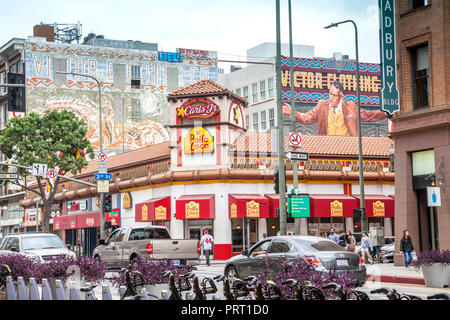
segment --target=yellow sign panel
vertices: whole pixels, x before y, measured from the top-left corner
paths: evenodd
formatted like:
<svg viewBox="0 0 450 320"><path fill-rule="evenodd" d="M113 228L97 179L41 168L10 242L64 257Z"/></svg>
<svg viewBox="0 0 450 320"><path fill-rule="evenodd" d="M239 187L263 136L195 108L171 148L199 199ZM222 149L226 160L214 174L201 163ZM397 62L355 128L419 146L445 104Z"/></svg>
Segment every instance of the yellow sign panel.
<svg viewBox="0 0 450 320"><path fill-rule="evenodd" d="M234 202L230 207L231 207L230 213L230 217L233 218L237 218L237 206Z"/></svg>
<svg viewBox="0 0 450 320"><path fill-rule="evenodd" d="M331 216L334 217L343 217L343 203L337 200L336 200L332 202L331 201L330 206Z"/></svg>
<svg viewBox="0 0 450 320"><path fill-rule="evenodd" d="M185 215L187 219L192 219L201 217L200 216L200 214L199 203L193 201L189 201L191 202L185 204Z"/></svg>
<svg viewBox="0 0 450 320"><path fill-rule="evenodd" d="M256 202L252 200L253 201L247 202L246 207L246 213L248 217L259 217L260 215L259 203Z"/></svg>
<svg viewBox="0 0 450 320"><path fill-rule="evenodd" d="M167 215L166 214L167 210L166 207L160 206L159 206L155 208L155 220L166 220Z"/></svg>
<svg viewBox="0 0 450 320"><path fill-rule="evenodd" d="M148 221L148 209L147 205L143 205L142 208L142 221Z"/></svg>
<svg viewBox="0 0 450 320"><path fill-rule="evenodd" d="M125 194L124 192L123 203L123 207L124 209L128 209L132 207L131 204L131 196L130 192L126 192Z"/></svg>
<svg viewBox="0 0 450 320"><path fill-rule="evenodd" d="M384 217L385 215L385 207L384 202L382 202L378 200L379 201L374 202L373 205L373 216L376 217Z"/></svg>
<svg viewBox="0 0 450 320"><path fill-rule="evenodd" d="M194 128L190 130L188 134L184 140L184 147L185 153L199 153L214 152L214 138L206 129L201 127L202 128Z"/></svg>

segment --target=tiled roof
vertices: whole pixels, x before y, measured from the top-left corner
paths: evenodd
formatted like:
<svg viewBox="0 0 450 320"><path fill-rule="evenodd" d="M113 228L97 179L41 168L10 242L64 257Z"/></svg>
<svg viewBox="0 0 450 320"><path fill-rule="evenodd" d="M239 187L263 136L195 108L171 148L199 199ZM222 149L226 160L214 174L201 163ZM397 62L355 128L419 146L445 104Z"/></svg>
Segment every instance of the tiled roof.
<svg viewBox="0 0 450 320"><path fill-rule="evenodd" d="M226 94L230 95L241 102L247 105L247 101L242 97L222 86L212 80L202 80L185 87L181 87L181 88L168 94L168 98L175 98L197 96L203 96L219 94Z"/></svg>
<svg viewBox="0 0 450 320"><path fill-rule="evenodd" d="M330 136L303 135L302 147L301 152L306 152L312 155L349 156L358 156L358 137ZM271 153L272 149L272 136L271 133L247 133L236 140L234 144L236 152L264 152ZM370 157L390 157L389 149L393 142L390 138L376 137L363 137L362 140L363 155ZM287 136L285 139L285 151L292 150L288 145ZM275 135L273 139L278 139ZM273 150L275 154L278 150Z"/></svg>
<svg viewBox="0 0 450 320"><path fill-rule="evenodd" d="M168 159L170 156L170 142L165 142L150 146L126 152L119 154L108 156L107 161L108 171L112 171L116 168L128 166L135 164L138 165L141 163L155 159L167 157ZM89 162L87 167L83 169L79 175L89 174L94 172L98 172L98 160L96 159ZM71 174L67 174L67 176L71 176Z"/></svg>

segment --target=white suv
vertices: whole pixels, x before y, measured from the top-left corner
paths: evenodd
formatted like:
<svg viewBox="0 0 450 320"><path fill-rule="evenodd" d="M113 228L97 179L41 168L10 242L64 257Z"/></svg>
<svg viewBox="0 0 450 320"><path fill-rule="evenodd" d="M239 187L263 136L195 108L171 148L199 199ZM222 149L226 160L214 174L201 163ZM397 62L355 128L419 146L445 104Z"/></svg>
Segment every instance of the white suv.
<svg viewBox="0 0 450 320"><path fill-rule="evenodd" d="M68 249L61 239L56 234L38 232L36 233L12 234L5 237L0 247L0 250L2 250L21 253L37 260L43 262L51 258L55 258L59 256L66 255L75 258L76 254L72 251Z"/></svg>

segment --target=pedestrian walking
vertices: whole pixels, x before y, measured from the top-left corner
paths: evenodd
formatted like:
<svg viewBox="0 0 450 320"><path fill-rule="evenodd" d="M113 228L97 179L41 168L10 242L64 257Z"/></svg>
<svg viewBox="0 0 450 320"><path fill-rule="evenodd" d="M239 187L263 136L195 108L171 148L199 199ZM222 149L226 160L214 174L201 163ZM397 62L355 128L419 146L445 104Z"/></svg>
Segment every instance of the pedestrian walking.
<svg viewBox="0 0 450 320"><path fill-rule="evenodd" d="M373 257L372 259L371 253L373 249L373 247L369 237L368 236L366 231L363 231L361 241L361 251L363 260L364 262L365 256L366 254L371 264L374 264Z"/></svg>
<svg viewBox="0 0 450 320"><path fill-rule="evenodd" d="M410 262L411 263L413 259L413 255L412 254L414 250L411 237L410 238L409 231L404 229L402 238L400 244L400 254L404 254L405 260L405 266L408 270Z"/></svg>
<svg viewBox="0 0 450 320"><path fill-rule="evenodd" d="M339 244L339 236L336 234L334 229L332 229L334 228L330 229L330 236L329 234L328 239L333 241L337 244Z"/></svg>
<svg viewBox="0 0 450 320"><path fill-rule="evenodd" d="M210 235L209 234L208 230L204 230L204 234L201 240L201 245L202 243L204 253L206 258L206 263L209 267L210 265L210 256L212 249L212 245L214 242L214 240L212 236Z"/></svg>
<svg viewBox="0 0 450 320"><path fill-rule="evenodd" d="M356 242L356 238L353 236L352 232L348 230L346 233L346 241L347 245L346 246L346 250L353 252L355 251Z"/></svg>

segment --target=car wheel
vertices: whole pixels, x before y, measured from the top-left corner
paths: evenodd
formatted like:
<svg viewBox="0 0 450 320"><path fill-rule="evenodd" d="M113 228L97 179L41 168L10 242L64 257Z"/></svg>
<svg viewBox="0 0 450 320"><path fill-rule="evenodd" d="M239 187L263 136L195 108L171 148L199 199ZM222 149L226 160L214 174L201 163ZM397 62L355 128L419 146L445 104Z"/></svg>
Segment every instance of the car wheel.
<svg viewBox="0 0 450 320"><path fill-rule="evenodd" d="M238 278L238 274L237 269L233 266L231 266L226 269L226 274L225 274L227 278L233 279L234 278Z"/></svg>

